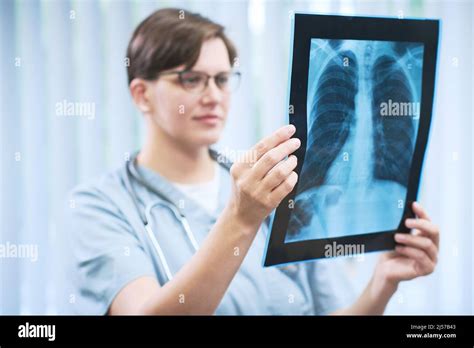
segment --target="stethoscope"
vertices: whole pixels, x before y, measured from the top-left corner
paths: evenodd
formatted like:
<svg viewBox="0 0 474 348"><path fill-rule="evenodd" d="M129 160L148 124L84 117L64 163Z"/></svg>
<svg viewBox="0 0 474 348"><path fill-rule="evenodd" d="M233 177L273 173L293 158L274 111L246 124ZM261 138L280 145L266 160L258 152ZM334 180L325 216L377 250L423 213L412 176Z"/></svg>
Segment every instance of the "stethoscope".
<svg viewBox="0 0 474 348"><path fill-rule="evenodd" d="M153 187L146 182L139 173L136 167L136 153L125 164L126 168L125 183L128 192L144 226L146 233L152 244L158 256L165 275L168 281L174 279L168 263L161 247L151 227L151 211L154 207L161 206L169 209L180 223L195 252L198 250L199 246L186 217L183 211L170 199L164 194ZM131 183L132 178L151 192L159 197L159 199L148 204L143 213L138 203L137 195ZM210 156L229 172L232 163L226 158L213 149L209 149Z"/></svg>

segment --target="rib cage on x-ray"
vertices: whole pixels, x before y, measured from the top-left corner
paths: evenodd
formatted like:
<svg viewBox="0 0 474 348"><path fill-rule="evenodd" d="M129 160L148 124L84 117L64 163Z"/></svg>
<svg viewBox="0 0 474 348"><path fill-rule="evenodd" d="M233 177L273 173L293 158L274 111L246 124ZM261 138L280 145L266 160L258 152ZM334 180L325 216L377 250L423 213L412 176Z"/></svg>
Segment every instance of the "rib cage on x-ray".
<svg viewBox="0 0 474 348"><path fill-rule="evenodd" d="M343 145L347 140L351 128L354 124L355 118L355 97L358 87L358 75L356 58L352 52L343 52L342 55L335 56L329 61L318 82L317 93L314 104L314 121L311 125L308 133L312 137L307 137L308 159L306 171L311 172L312 179L300 183L299 192L322 184L327 174L329 168L339 153ZM346 68L342 61L346 56L348 64Z"/></svg>
<svg viewBox="0 0 474 348"><path fill-rule="evenodd" d="M329 40L329 44L325 46L328 58L320 71L309 112L308 131L305 159L300 175L300 181L297 188L297 195L287 232L287 239L298 234L309 223L312 216L321 213L321 207L342 194L349 176L354 174L349 167L354 163L342 161L343 148L351 156L356 144L351 143L351 138L359 121L371 130L372 147L359 157L367 161L368 172L359 174L368 186L375 181L393 181L405 187L407 186L415 139L414 117L400 116L381 117L380 112L382 103L413 103L420 100L408 70L410 66L405 62L414 57L419 58L421 51L419 45L407 43L379 42L368 42L356 45L344 45L344 40ZM342 189L325 197L326 202L316 201L309 193L322 185L336 185ZM365 103L369 106L365 110L360 107L356 109L358 103ZM368 118L363 118L366 113L371 113Z"/></svg>
<svg viewBox="0 0 474 348"><path fill-rule="evenodd" d="M374 178L384 180L393 180L406 187L408 181L409 169L414 146L413 136L414 128L412 117L380 117L380 104L388 100L399 103L412 103L414 99L407 76L395 58L386 54L376 60L372 72L373 89L372 98L372 110L373 123L375 128L373 133L374 139Z"/></svg>

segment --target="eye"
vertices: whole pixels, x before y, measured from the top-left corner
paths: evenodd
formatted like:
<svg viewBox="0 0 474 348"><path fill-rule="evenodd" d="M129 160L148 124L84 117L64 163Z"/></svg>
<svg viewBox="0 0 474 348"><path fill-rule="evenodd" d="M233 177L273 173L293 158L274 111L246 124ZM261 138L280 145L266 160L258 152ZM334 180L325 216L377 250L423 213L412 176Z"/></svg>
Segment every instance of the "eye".
<svg viewBox="0 0 474 348"><path fill-rule="evenodd" d="M203 81L203 77L200 74L196 73L189 72L189 73L182 74L181 77L182 83L187 86L191 87L199 85Z"/></svg>
<svg viewBox="0 0 474 348"><path fill-rule="evenodd" d="M226 86L229 80L229 75L227 74L222 74L217 76L216 77L216 84L218 84L220 86Z"/></svg>

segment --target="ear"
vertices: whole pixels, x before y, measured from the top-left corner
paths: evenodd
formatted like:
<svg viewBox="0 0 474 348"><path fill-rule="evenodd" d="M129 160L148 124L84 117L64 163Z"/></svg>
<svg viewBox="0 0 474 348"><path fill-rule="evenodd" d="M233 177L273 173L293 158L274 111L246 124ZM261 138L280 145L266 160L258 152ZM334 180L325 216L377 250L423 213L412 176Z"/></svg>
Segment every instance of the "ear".
<svg viewBox="0 0 474 348"><path fill-rule="evenodd" d="M129 86L130 92L134 102L141 112L145 114L151 112L152 108L152 103L150 98L151 90L151 86L149 82L140 78L136 78L131 81Z"/></svg>

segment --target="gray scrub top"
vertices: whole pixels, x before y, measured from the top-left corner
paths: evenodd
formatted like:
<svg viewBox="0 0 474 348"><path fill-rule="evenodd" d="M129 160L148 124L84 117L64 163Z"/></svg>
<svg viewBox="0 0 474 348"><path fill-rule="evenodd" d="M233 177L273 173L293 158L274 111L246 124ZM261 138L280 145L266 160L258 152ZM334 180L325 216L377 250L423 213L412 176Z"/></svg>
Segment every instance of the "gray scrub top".
<svg viewBox="0 0 474 348"><path fill-rule="evenodd" d="M79 186L72 191L70 199L73 203L66 214L67 230L70 234L74 272L73 286L76 300L75 307L78 314L105 314L117 293L128 283L141 276L153 276L165 280L159 259L124 183L126 179L126 168L124 164L121 168L88 184ZM331 260L314 261L285 266L261 267L269 227L267 218L258 232L239 270L236 274L215 313L225 315L235 314L256 315L263 314L326 314L342 307L342 298L337 293L347 285L337 271L331 271ZM163 193L182 209L199 244L203 242L230 197L231 179L228 170L219 165L219 204L216 214L212 215L160 175L137 164L137 171L150 186ZM193 249L181 225L168 208L159 205L152 209L151 227L164 252L173 275L193 256ZM159 198L132 178L131 182L137 195L141 210Z"/></svg>

